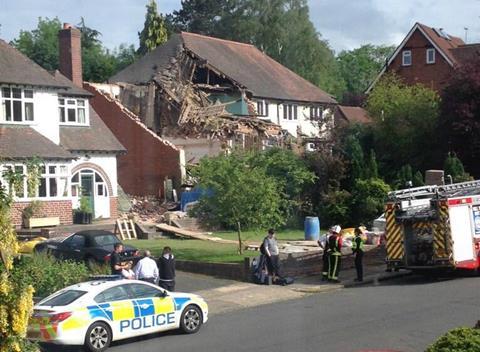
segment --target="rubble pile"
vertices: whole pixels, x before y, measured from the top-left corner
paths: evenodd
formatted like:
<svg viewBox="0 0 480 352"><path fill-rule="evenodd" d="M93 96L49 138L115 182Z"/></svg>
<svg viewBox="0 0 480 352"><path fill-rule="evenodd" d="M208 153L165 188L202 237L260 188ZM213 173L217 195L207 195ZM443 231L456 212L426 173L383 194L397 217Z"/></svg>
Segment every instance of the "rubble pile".
<svg viewBox="0 0 480 352"><path fill-rule="evenodd" d="M162 200L154 196L144 196L142 197L131 197L131 202L132 206L129 212L121 214L125 217L133 217L137 221L147 223L159 223L164 222L165 219L164 214L170 210L177 208L177 203L166 203Z"/></svg>

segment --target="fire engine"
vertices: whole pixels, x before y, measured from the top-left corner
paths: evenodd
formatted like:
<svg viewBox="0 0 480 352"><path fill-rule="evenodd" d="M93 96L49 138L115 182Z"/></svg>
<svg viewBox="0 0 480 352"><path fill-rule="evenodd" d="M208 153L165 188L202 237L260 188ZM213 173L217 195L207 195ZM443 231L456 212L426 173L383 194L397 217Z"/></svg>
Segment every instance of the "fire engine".
<svg viewBox="0 0 480 352"><path fill-rule="evenodd" d="M385 210L386 229L387 268L419 270L436 269L464 269L480 271L480 180L453 184L426 186L390 192L387 199Z"/></svg>

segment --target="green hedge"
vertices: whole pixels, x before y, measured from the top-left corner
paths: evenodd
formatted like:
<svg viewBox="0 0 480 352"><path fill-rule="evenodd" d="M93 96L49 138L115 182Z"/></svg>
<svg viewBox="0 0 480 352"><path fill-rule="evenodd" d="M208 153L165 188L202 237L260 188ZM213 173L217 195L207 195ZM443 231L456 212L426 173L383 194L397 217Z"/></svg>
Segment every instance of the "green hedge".
<svg viewBox="0 0 480 352"><path fill-rule="evenodd" d="M439 338L435 343L428 347L427 352L476 352L480 351L480 329L476 328L470 328L462 327L451 330L447 333Z"/></svg>
<svg viewBox="0 0 480 352"><path fill-rule="evenodd" d="M72 261L60 261L48 255L42 254L37 254L32 256L22 256L16 264L14 268L13 274L15 278L22 281L26 284L31 284L35 290L34 296L39 297L45 297L67 286L86 280L90 274L86 264Z"/></svg>

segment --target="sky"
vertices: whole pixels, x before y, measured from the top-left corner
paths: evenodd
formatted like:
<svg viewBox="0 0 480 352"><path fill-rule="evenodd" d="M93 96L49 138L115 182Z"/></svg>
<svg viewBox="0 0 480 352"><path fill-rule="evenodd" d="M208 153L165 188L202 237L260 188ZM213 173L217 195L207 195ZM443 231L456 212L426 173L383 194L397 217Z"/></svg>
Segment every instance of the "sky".
<svg viewBox="0 0 480 352"><path fill-rule="evenodd" d="M398 45L416 21L429 26L443 28L447 33L464 39L467 31L467 43L480 42L480 0L308 0L310 8L310 17L317 30L336 52L353 49L368 43L379 45ZM102 41L107 48L113 49L123 43L138 46L138 32L143 26L146 0L0 0L0 38L9 41L17 37L21 30L34 30L38 22L38 17L59 18L61 22L76 24L84 17L86 25L102 33ZM180 0L157 0L159 12L168 13L180 7Z"/></svg>

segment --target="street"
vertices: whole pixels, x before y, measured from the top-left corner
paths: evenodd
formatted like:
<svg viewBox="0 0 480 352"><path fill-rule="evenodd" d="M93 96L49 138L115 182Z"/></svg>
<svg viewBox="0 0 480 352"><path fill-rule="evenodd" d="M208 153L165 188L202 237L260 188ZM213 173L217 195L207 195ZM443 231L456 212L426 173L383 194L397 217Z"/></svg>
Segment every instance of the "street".
<svg viewBox="0 0 480 352"><path fill-rule="evenodd" d="M143 352L170 351L338 351L346 352L351 351L385 349L405 352L422 351L440 335L452 328L464 325L473 326L480 317L479 301L480 278L472 277L447 278L435 280L429 280L415 275L385 282L377 286L353 287L330 292L311 295L304 298L211 316L209 322L195 335L185 335L173 332L114 343L109 350L115 352L138 350Z"/></svg>

